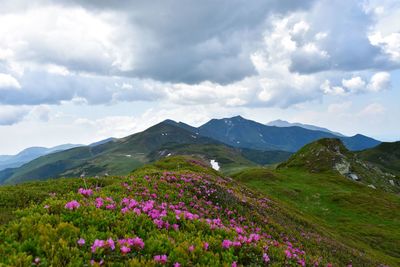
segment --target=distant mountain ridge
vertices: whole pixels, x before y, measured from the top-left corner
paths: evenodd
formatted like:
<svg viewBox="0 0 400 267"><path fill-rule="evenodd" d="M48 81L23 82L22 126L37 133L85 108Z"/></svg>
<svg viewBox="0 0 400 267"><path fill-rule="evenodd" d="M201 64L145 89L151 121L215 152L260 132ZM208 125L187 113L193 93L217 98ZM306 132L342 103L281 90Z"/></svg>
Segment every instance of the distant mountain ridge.
<svg viewBox="0 0 400 267"><path fill-rule="evenodd" d="M278 119L270 122L265 125L269 126L284 127L289 127L296 126L311 130L317 131L321 131L330 133L341 137L345 137L345 135L341 134L342 133L332 131L326 128L320 127L314 125L298 123L297 122L293 123L291 123L287 121Z"/></svg>
<svg viewBox="0 0 400 267"><path fill-rule="evenodd" d="M28 180L43 179L62 177L74 177L82 175L92 176L109 174L118 175L124 175L145 164L170 155L195 155L209 160L214 159L221 161L223 170L226 166L261 164L273 164L286 160L291 154L307 144L322 138L340 138L349 150L360 150L375 146L381 142L362 135L350 137L340 137L327 132L311 130L296 126L286 127L269 126L237 116L232 118L214 119L197 128L181 122L166 120L143 131L120 139L111 138L88 145L67 150L40 157L17 168L0 171L0 183L17 183Z"/></svg>
<svg viewBox="0 0 400 267"><path fill-rule="evenodd" d="M65 150L77 147L82 146L77 144L65 144L49 148L43 147L31 147L23 150L15 155L0 155L0 171L9 168L14 168L19 167L26 163L31 161L39 157L56 152Z"/></svg>
<svg viewBox="0 0 400 267"><path fill-rule="evenodd" d="M246 119L240 116L236 116L231 118L213 119L197 128L188 125L183 123L179 123L168 120L167 123L174 123L176 126L185 127L197 134L215 139L221 142L235 147L256 149L259 150L279 150L291 152L295 152L305 145L316 140L323 138L340 138L349 150L361 150L373 147L381 143L380 141L374 139L360 134L350 137L340 136L324 131L312 130L297 126L283 127L268 126L251 120Z"/></svg>

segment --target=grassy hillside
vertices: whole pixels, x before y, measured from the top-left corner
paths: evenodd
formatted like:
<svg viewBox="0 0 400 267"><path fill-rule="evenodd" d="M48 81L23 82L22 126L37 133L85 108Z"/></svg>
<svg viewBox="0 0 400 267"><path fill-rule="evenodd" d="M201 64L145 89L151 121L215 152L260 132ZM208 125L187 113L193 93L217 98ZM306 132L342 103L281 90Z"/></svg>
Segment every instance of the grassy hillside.
<svg viewBox="0 0 400 267"><path fill-rule="evenodd" d="M241 171L233 176L236 180L241 182L253 189L268 195L274 200L282 201L291 210L300 212L305 219L318 229L336 240L381 262L394 266L400 266L400 198L396 195L373 189L352 181L332 171L327 171L316 173L312 173L302 169L293 167L276 170L261 168L253 168Z"/></svg>
<svg viewBox="0 0 400 267"><path fill-rule="evenodd" d="M359 158L357 154L348 150L339 139L321 139L305 146L296 153L291 156L287 161L279 165L278 168L298 168L313 173L335 172L346 178L371 187L376 188L390 192L396 193L400 193L400 184L397 179L393 175L382 170L376 166Z"/></svg>
<svg viewBox="0 0 400 267"><path fill-rule="evenodd" d="M128 176L96 179L64 179L10 186L0 188L5 191L13 190L14 207L26 207L28 202L20 199L24 190L29 192L27 199L34 199L36 203L9 216L0 229L0 265L23 266L83 266L88 264L111 266L233 266L237 265L268 266L329 265L343 266L352 263L356 266L375 266L382 262L395 265L399 261L391 256L379 257L369 251L363 253L318 227L301 213L287 207L279 201L272 200L262 193L247 188L229 178L219 177L217 172L206 167L206 162L192 158L170 157L151 165L146 166ZM2 205L12 205L12 199L1 199ZM11 194L7 196L0 194L0 198L12 198ZM392 253L397 253L396 247Z"/></svg>

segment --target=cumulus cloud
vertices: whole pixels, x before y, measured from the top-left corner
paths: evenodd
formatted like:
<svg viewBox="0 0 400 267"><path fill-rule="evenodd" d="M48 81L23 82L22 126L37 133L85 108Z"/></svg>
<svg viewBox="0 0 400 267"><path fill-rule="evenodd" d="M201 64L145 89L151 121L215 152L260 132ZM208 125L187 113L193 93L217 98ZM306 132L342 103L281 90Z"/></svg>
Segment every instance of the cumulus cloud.
<svg viewBox="0 0 400 267"><path fill-rule="evenodd" d="M390 88L391 84L390 79L390 74L386 72L378 72L372 76L370 81L367 87L367 89L376 92L384 90Z"/></svg>
<svg viewBox="0 0 400 267"><path fill-rule="evenodd" d="M354 76L350 78L346 79L342 79L341 83L340 85L332 86L330 80L325 80L320 87L323 92L328 95L342 95L359 94L371 92L377 92L389 89L391 86L391 80L389 72L377 72L371 76L368 84L362 77L358 76Z"/></svg>
<svg viewBox="0 0 400 267"><path fill-rule="evenodd" d="M21 86L17 79L15 79L12 75L8 74L0 73L0 90L15 89L20 89L21 87Z"/></svg>
<svg viewBox="0 0 400 267"><path fill-rule="evenodd" d="M14 1L6 0L0 9L0 73L8 73L6 78L0 75L0 89L6 87L2 85L2 79L8 82L7 87L21 90L3 90L0 100L1 104L22 105L58 104L69 102L77 104L112 104L128 101L161 101L184 105L217 104L228 107L252 107L275 106L286 108L303 102L319 100L325 95L348 95L352 93L376 92L390 87L390 69L396 68L398 49L397 35L393 33L381 33L381 29L373 28L375 17L384 13L375 7L366 7L355 1L297 1L259 0L250 2L232 1L228 10L225 2L205 1L158 1L151 3L140 1L113 2L107 1ZM375 71L383 72L371 77Z"/></svg>
<svg viewBox="0 0 400 267"><path fill-rule="evenodd" d="M29 110L25 107L4 106L0 105L0 126L8 125L12 125L17 123L23 120L26 115L28 114Z"/></svg>

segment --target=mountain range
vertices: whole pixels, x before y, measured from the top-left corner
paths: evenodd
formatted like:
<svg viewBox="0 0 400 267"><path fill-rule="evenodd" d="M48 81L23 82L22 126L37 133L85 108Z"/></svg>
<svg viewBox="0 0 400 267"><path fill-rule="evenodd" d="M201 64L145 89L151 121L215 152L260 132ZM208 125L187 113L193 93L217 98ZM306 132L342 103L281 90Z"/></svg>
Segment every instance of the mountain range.
<svg viewBox="0 0 400 267"><path fill-rule="evenodd" d="M39 157L56 152L78 147L83 145L71 144L65 144L49 148L41 147L31 147L24 150L15 155L0 155L0 171L8 168L14 168L18 167Z"/></svg>
<svg viewBox="0 0 400 267"><path fill-rule="evenodd" d="M269 126L237 116L231 118L213 119L199 127L194 127L184 123L166 120L142 132L119 139L112 138L87 146L83 146L42 156L31 161L20 167L6 169L0 172L0 182L9 183L17 183L29 180L54 178L63 176L70 177L85 175L93 176L106 174L123 175L142 165L159 159L166 156L180 154L199 156L210 160L214 159L218 161L224 171L232 171L240 166L272 164L284 161L294 152L309 143L322 138L339 138L351 150L360 150L376 146L381 142L362 135L356 135L351 137L339 136L323 131L306 129L298 126L284 127Z"/></svg>

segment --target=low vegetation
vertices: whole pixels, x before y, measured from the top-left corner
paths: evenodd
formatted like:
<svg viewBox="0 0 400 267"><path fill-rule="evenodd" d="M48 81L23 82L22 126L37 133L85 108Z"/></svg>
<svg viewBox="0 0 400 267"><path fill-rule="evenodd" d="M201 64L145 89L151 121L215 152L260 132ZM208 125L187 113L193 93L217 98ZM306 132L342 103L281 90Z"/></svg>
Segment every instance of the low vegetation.
<svg viewBox="0 0 400 267"><path fill-rule="evenodd" d="M342 266L346 265L367 266L396 262L394 258L375 258L374 254L362 253L317 228L301 213L293 211L280 203L269 198L265 194L252 190L229 178L219 177L217 172L207 167L207 163L193 158L169 157L152 165L147 165L128 176L91 179L66 179L4 187L4 191L14 190L14 195L1 195L2 208L12 208L16 211L1 219L3 223L0 230L0 265L23 266L83 266L87 265L124 266L192 266L196 265L211 266L238 266L242 265L263 266L307 266L311 265L328 266ZM30 192L25 195L19 192Z"/></svg>

